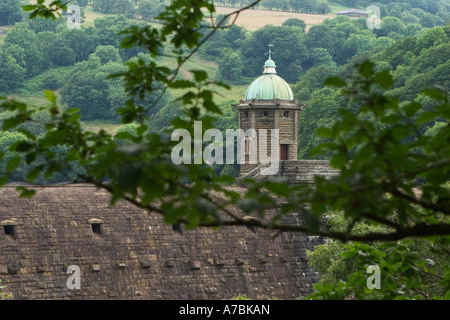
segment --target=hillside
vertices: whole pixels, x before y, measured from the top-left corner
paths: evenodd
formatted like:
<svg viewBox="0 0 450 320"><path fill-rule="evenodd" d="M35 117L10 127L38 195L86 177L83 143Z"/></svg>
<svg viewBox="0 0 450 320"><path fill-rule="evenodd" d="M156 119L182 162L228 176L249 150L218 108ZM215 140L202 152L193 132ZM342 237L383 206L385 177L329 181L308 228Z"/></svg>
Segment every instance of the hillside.
<svg viewBox="0 0 450 320"><path fill-rule="evenodd" d="M334 17L334 14L320 15L322 14L310 14L290 12L275 11L256 9L242 12L237 19L235 24L252 31L257 30L267 25L281 26L286 20L293 18L304 20L308 30L313 25L321 24L325 19ZM217 14L229 14L237 9L226 7L217 7L216 10Z"/></svg>

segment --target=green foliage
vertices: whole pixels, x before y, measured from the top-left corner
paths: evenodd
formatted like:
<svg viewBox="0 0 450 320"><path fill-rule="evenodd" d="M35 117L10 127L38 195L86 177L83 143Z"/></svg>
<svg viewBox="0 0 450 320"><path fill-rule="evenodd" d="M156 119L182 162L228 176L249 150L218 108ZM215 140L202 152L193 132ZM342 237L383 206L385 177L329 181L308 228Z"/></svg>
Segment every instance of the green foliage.
<svg viewBox="0 0 450 320"><path fill-rule="evenodd" d="M29 24L22 22L15 24L14 28L9 31L5 40L4 46L2 47L2 51L7 49L8 47L16 45L23 49L25 53L24 60L25 66L26 64L27 77L31 77L37 75L42 71L43 67L43 55L39 49L37 36L33 31L29 29Z"/></svg>
<svg viewBox="0 0 450 320"><path fill-rule="evenodd" d="M48 31L55 32L57 27L65 21L62 19L55 20L47 19L34 19L32 20L27 20L27 22L32 30L34 30L36 33L41 32Z"/></svg>
<svg viewBox="0 0 450 320"><path fill-rule="evenodd" d="M24 181L23 177L24 177L26 171L25 165L21 160L20 153L13 150L20 144L27 142L27 138L24 134L17 132L2 132L0 135L0 154L4 155L0 164L0 172L7 172L10 176L11 181Z"/></svg>
<svg viewBox="0 0 450 320"><path fill-rule="evenodd" d="M382 19L381 27L382 28L373 30L377 33L378 36L387 36L391 33L396 33L401 35L404 31L405 26L404 25L402 21L398 18L394 17L386 17Z"/></svg>
<svg viewBox="0 0 450 320"><path fill-rule="evenodd" d="M24 87L20 91L20 95L25 96L31 94L42 93L43 90L57 90L65 85L72 71L72 67L58 67L60 68L50 69L44 72L37 76L27 80L22 83Z"/></svg>
<svg viewBox="0 0 450 320"><path fill-rule="evenodd" d="M136 10L133 1L129 0L94 0L93 3L93 9L98 12L114 14L123 14L128 18L132 18L136 15Z"/></svg>
<svg viewBox="0 0 450 320"><path fill-rule="evenodd" d="M308 51L304 43L306 38L303 33L299 32L298 28L286 27L277 27L269 25L262 28L252 33L251 37L245 40L242 45L242 54L245 67L243 71L243 76L254 77L261 75L262 68L267 57L263 54L267 52L267 45L272 44L279 49L274 49L274 59L277 65L277 73L288 82L296 81L299 77L302 71L302 64L309 56Z"/></svg>
<svg viewBox="0 0 450 320"><path fill-rule="evenodd" d="M219 66L220 75L224 80L232 82L238 82L242 76L242 70L245 68L238 53L232 52L232 50L228 50L223 53L224 56Z"/></svg>
<svg viewBox="0 0 450 320"><path fill-rule="evenodd" d="M0 4L0 26L5 25L12 25L22 20L22 13L20 3L21 5L20 0L3 0Z"/></svg>
<svg viewBox="0 0 450 320"><path fill-rule="evenodd" d="M352 72L354 63L360 63L368 58L376 62L375 68L378 72L384 69L392 70L394 84L389 93L396 95L403 101L413 101L420 98L417 93L425 86L438 86L450 91L450 85L448 75L449 70L450 49L449 40L443 28L438 27L426 31L421 37L408 37L394 42L389 45L378 46L370 53L358 53L346 64L333 71L332 65L309 69L293 87L294 95L310 108L303 111L301 115L301 121L299 141L299 157L306 158L310 156L309 150L324 140L315 136L315 129L327 123L334 123L336 116L336 106L346 107L356 112L352 104L347 104L337 97L330 98L329 89L322 91L322 85L326 77L339 74L343 77L348 77ZM424 132L432 123L425 123L420 132ZM351 38L359 35L353 34L347 40L350 44Z"/></svg>
<svg viewBox="0 0 450 320"><path fill-rule="evenodd" d="M302 29L305 33L306 25L306 24L303 20L296 18L290 18L288 19L282 23L282 26L287 26L298 27Z"/></svg>
<svg viewBox="0 0 450 320"><path fill-rule="evenodd" d="M155 20L158 15L164 10L164 5L165 4L160 1L154 0L142 0L144 1L139 1L137 12L141 17L144 20Z"/></svg>
<svg viewBox="0 0 450 320"><path fill-rule="evenodd" d="M0 281L0 300L6 300L12 298L12 295L8 293L4 292L4 291L6 288L7 287L1 284L1 279Z"/></svg>
<svg viewBox="0 0 450 320"><path fill-rule="evenodd" d="M109 62L122 62L122 57L121 57L118 49L113 46L109 45L107 46L98 46L94 52L95 56L99 57L101 62L101 64L105 64Z"/></svg>
<svg viewBox="0 0 450 320"><path fill-rule="evenodd" d="M116 97L117 94L124 96L125 92L115 83L119 80L108 80L106 76L124 70L123 65L119 63L110 61L102 65L101 60L95 53L88 60L77 65L72 72L61 92L62 102L66 104L70 108L74 109L79 108L84 120L109 119L113 117L117 106L115 102L125 102L120 97ZM104 55L105 61L107 56Z"/></svg>
<svg viewBox="0 0 450 320"><path fill-rule="evenodd" d="M450 237L436 237L425 239L410 239L389 243L378 242L369 244L363 244L359 242L352 242L348 244L332 240L322 245L317 246L314 250L307 253L310 265L321 274L321 281L315 286L316 292L307 298L312 299L389 299L415 299L443 299L448 289L445 278L450 271L448 263L449 253L447 249ZM329 215L327 222L333 230L345 231L351 224L341 214ZM370 266L380 266L381 288L368 289L367 280L372 274L366 270ZM352 227L360 233L387 231L384 227L372 226L365 223L357 223Z"/></svg>
<svg viewBox="0 0 450 320"><path fill-rule="evenodd" d="M12 55L8 55L2 52L0 55L0 90L4 93L10 93L15 91L21 87L23 79L26 73L26 69L20 65L16 59Z"/></svg>
<svg viewBox="0 0 450 320"><path fill-rule="evenodd" d="M241 27L234 25L229 28L217 30L217 32L201 47L199 51L202 55L206 57L214 60L218 57L225 57L225 50L229 51L231 47L231 49L235 50L240 48L245 37L245 30ZM202 32L206 32L208 29L205 28ZM219 18L215 19L219 21Z"/></svg>
<svg viewBox="0 0 450 320"><path fill-rule="evenodd" d="M302 124L299 135L299 144L301 147L299 151L299 157L302 159L318 158L319 159L327 159L330 157L330 153L326 153L322 155L313 155L309 151L328 140L316 134L316 129L322 127L330 127L335 122L338 115L338 111L346 105L345 100L337 91L329 88L324 88L314 92L308 101L308 107L302 113L300 119Z"/></svg>
<svg viewBox="0 0 450 320"><path fill-rule="evenodd" d="M94 24L96 32L93 36L94 42L97 46L100 45L111 45L117 48L121 46L120 45L122 38L119 33L130 25L130 21L123 15L109 15L102 18L95 19Z"/></svg>
<svg viewBox="0 0 450 320"><path fill-rule="evenodd" d="M136 123L128 123L130 124L125 124L120 126L117 131L114 137L116 140L118 144L121 144L131 141L138 136L138 130L140 126Z"/></svg>
<svg viewBox="0 0 450 320"><path fill-rule="evenodd" d="M332 12L331 8L328 3L324 2L320 2L317 6L317 9L318 13L323 14L327 14Z"/></svg>
<svg viewBox="0 0 450 320"><path fill-rule="evenodd" d="M425 131L425 135L434 136L439 133L440 130L444 128L447 124L448 123L442 122L435 122L435 123L432 127L428 128L426 132Z"/></svg>
<svg viewBox="0 0 450 320"><path fill-rule="evenodd" d="M311 54L311 57L313 61L313 66L316 67L322 65L326 65L330 67L331 69L335 69L337 64L333 61L332 57L326 49L322 48L314 48Z"/></svg>

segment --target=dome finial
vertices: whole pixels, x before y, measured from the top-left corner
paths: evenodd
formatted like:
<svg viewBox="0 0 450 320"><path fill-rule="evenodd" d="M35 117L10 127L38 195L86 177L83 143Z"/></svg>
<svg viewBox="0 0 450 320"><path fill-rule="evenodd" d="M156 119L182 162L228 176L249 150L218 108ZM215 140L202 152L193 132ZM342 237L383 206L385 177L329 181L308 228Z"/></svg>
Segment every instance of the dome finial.
<svg viewBox="0 0 450 320"><path fill-rule="evenodd" d="M272 50L271 52L272 47L273 47L275 46L271 44L267 45L269 46L269 52L266 53L266 55L269 54L269 60L272 60L271 54L272 56Z"/></svg>
<svg viewBox="0 0 450 320"><path fill-rule="evenodd" d="M269 44L269 53L268 51L265 55L269 54L269 59L265 62L263 74L276 74L276 67L275 63L272 59L272 50L271 50L273 46L272 44Z"/></svg>

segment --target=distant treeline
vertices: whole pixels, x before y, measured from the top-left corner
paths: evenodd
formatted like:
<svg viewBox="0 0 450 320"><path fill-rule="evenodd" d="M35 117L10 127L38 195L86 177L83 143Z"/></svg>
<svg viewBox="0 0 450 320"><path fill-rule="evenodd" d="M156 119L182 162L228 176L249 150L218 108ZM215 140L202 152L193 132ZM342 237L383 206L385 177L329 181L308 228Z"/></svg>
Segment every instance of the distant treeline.
<svg viewBox="0 0 450 320"><path fill-rule="evenodd" d="M394 7L398 7L402 10L406 10L419 9L424 12L430 13L434 15L440 12L449 12L449 3L444 0L408 0L404 1L380 0L376 1L368 0L334 0L330 1L322 0L262 0L257 7L271 10L288 11L306 13L325 14L331 12L330 4L336 4L352 8L366 8L370 5L377 5L382 7L382 11L390 10ZM233 7L244 7L254 2L254 0L217 0L214 4Z"/></svg>

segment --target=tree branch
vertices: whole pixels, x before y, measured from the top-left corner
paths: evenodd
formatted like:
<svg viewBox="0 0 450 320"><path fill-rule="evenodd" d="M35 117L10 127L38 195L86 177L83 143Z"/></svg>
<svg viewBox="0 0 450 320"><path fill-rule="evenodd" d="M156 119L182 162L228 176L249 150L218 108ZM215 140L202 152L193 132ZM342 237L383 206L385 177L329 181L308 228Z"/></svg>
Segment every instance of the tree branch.
<svg viewBox="0 0 450 320"><path fill-rule="evenodd" d="M345 232L326 231L324 230L313 231L305 226L293 225L275 225L267 224L255 219L256 220L242 220L236 221L232 220L228 221L218 221L202 223L199 223L198 227L213 227L236 226L249 226L258 227L267 230L276 230L282 232L298 232L305 233L309 235L318 236L340 240L345 242L350 241L395 241L410 237L420 237L446 235L450 235L450 225L446 224L436 224L432 225L420 224L390 233L370 233L363 235L359 235L349 234ZM184 223L187 221L179 221Z"/></svg>
<svg viewBox="0 0 450 320"><path fill-rule="evenodd" d="M441 212L447 215L450 215L450 209L448 205L437 203L433 203L419 199L402 192L402 191L397 188L391 188L390 192L394 195L407 200L423 207L429 209L439 212Z"/></svg>

